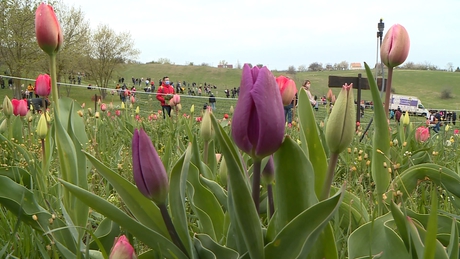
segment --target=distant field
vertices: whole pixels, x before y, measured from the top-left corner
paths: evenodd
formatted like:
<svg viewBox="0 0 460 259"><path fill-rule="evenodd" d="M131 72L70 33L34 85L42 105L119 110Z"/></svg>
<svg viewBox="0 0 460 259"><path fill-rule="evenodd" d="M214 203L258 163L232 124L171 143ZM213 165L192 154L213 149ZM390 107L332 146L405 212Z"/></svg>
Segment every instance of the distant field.
<svg viewBox="0 0 460 259"><path fill-rule="evenodd" d="M151 77L157 86L159 79L166 75L173 81L202 84L207 83L218 87L212 92L218 97L224 98L217 100L218 113L227 113L230 106L236 103L235 99L226 99L224 93L224 88L239 87L242 70L236 69L228 69L203 66L190 66L147 64L130 64L119 68L113 75L113 82L108 86L114 88L119 77L124 77L129 88L132 84L131 77L144 78ZM460 110L460 73L439 71L425 71L395 70L394 75L393 87L397 94L417 96L428 109ZM329 75L342 76L356 76L360 73L365 77L365 70L349 70L343 71L301 72L289 76L285 72L273 71L275 77L282 74L292 77L300 88L302 81L308 78L312 83L312 94L319 96L325 95L328 90L328 79ZM89 103L94 94L98 94L98 90L89 90L85 87L90 83L94 86L94 82L84 81L80 87L61 87L61 96L67 95L81 103ZM153 95L139 95L139 106L148 108L148 112L156 111L160 106ZM194 104L197 108L208 102L208 97L196 97L190 98L183 94L182 99L184 111ZM0 89L0 97L2 101L4 95L12 96L12 91L7 89ZM448 99L440 99L442 90L450 91L452 98ZM113 101L115 105L120 102L118 96L109 95L107 102ZM371 100L370 90L362 92L362 100ZM143 92L144 84L137 86L138 91ZM338 94L340 88L333 88L333 93ZM23 81L24 85L28 85L29 81Z"/></svg>

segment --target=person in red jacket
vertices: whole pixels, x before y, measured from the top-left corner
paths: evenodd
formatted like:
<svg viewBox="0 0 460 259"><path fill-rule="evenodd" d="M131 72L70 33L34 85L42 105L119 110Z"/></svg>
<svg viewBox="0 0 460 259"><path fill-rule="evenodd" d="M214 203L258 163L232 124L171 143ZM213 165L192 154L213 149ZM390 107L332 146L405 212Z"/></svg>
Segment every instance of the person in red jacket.
<svg viewBox="0 0 460 259"><path fill-rule="evenodd" d="M164 78L163 76L162 84L159 86L156 97L160 102L162 107L163 114L164 120L167 112L168 116L171 117L170 112L171 114L171 106L169 105L169 101L173 96L174 92L175 93L174 89L170 84L169 77L165 76Z"/></svg>

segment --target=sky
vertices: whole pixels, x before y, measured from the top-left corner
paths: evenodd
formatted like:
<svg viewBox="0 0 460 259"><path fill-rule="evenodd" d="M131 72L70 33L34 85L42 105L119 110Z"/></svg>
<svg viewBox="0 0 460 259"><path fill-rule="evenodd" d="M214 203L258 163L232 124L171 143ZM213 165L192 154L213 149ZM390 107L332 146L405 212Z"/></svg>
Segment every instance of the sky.
<svg viewBox="0 0 460 259"><path fill-rule="evenodd" d="M173 0L156 1L136 0L62 0L66 5L81 8L92 29L96 29L100 24L109 25L116 33L129 32L140 54L136 60L144 63L166 58L177 65L185 65L192 62L196 65L206 63L216 67L222 60L234 65L247 63L264 65L273 70L286 70L290 66L298 67L302 65L308 66L314 62L333 65L342 61L367 63L372 67L377 60L377 24L381 18L385 24L384 35L393 24L402 24L408 32L411 42L410 52L407 60L416 63L435 65L446 70L449 62L455 67L460 66L460 17L457 12L460 8L460 0L386 0L382 1L366 0L294 0L289 1L273 0Z"/></svg>

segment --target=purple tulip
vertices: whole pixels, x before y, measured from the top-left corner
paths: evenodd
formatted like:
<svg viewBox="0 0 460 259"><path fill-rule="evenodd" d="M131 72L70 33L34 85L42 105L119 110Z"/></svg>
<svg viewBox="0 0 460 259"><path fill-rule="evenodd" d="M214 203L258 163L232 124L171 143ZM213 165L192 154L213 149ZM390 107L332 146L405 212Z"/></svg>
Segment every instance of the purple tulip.
<svg viewBox="0 0 460 259"><path fill-rule="evenodd" d="M169 186L168 177L165 168L150 139L143 129L135 129L133 136L132 145L133 169L135 182L137 187L142 194L156 203L157 205L165 203L169 190Z"/></svg>
<svg viewBox="0 0 460 259"><path fill-rule="evenodd" d="M409 53L410 45L410 41L409 36L406 30L403 26L399 24L395 24L389 29L384 38L381 47L381 59L384 64L388 67L395 67L401 65L406 59Z"/></svg>
<svg viewBox="0 0 460 259"><path fill-rule="evenodd" d="M275 152L281 145L284 137L285 123L283 105L279 88L272 73L265 67L260 68L256 66L251 69L248 64L244 64L238 101L235 108L232 123L232 137L236 144L240 149L253 157L261 159Z"/></svg>

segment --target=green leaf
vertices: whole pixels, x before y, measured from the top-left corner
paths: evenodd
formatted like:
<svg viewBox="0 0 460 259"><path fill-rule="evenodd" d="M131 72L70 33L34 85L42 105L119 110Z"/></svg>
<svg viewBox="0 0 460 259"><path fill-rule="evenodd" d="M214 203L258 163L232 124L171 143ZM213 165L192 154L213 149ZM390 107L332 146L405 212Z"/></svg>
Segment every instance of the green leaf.
<svg viewBox="0 0 460 259"><path fill-rule="evenodd" d="M95 232L94 231L94 236L99 240L100 244L104 247L105 251L110 251L114 243L115 237L118 237L120 234L120 230L119 225L114 222L108 218L104 218L99 224ZM90 250L91 249L98 249L98 245L96 241L94 239L89 245Z"/></svg>
<svg viewBox="0 0 460 259"><path fill-rule="evenodd" d="M202 245L202 244L200 240L195 238L194 241L194 246L200 259L217 259L216 255L211 251Z"/></svg>
<svg viewBox="0 0 460 259"><path fill-rule="evenodd" d="M228 197L225 189L222 188L219 184L214 181L208 179L200 175L200 179L201 183L202 183L207 186L207 187L215 196L219 202L220 205L222 206L224 211L228 210L227 199Z"/></svg>
<svg viewBox="0 0 460 259"><path fill-rule="evenodd" d="M307 155L313 167L315 176L314 183L315 181L315 191L317 196L321 195L326 177L327 167L327 157L322 143L320 137L320 133L317 126L311 103L305 90L301 89L299 92L299 102L298 106L300 126L301 127L302 145L304 151Z"/></svg>
<svg viewBox="0 0 460 259"><path fill-rule="evenodd" d="M223 230L222 226L224 225L224 214L220 204L212 193L200 183L199 172L196 167L192 166L189 171L188 180L193 187L194 191L193 196L189 195L191 198L194 206L202 211L208 215L211 221L212 232L210 229L207 233L215 240L219 240L223 238Z"/></svg>
<svg viewBox="0 0 460 259"><path fill-rule="evenodd" d="M450 233L450 237L449 244L447 248L449 259L458 259L459 257L459 234L457 222L454 218L452 221L452 228Z"/></svg>
<svg viewBox="0 0 460 259"><path fill-rule="evenodd" d="M86 204L115 222L135 236L142 242L149 247L157 251L165 251L162 255L166 258L174 259L178 258L185 259L189 259L181 250L165 237L157 232L136 221L118 208L104 199L77 186L62 180L59 181L65 186L64 187Z"/></svg>
<svg viewBox="0 0 460 259"><path fill-rule="evenodd" d="M76 245L68 228L63 228L67 225L57 217L51 225L48 220L53 217L51 214L38 204L35 198L34 193L5 176L0 176L0 203L6 208L18 217L19 220L27 224L39 232L46 232L55 229L60 229L53 232L53 236L56 241L63 244L68 249L74 253L77 251ZM33 220L33 215L37 216L37 220Z"/></svg>
<svg viewBox="0 0 460 259"><path fill-rule="evenodd" d="M4 168L6 167L0 168L0 175L6 176L17 183L22 185L26 187L27 188L31 188L31 176L28 171L27 171L20 167L12 166L13 167Z"/></svg>
<svg viewBox="0 0 460 259"><path fill-rule="evenodd" d="M171 212L171 218L179 237L187 250L188 255L192 255L194 250L192 240L188 232L188 221L185 206L186 199L185 201L186 180L188 176L189 168L192 155L192 148L190 143L185 153L176 163L173 167L170 176L170 184L169 201L169 205Z"/></svg>
<svg viewBox="0 0 460 259"><path fill-rule="evenodd" d="M135 185L128 181L116 172L112 170L93 156L90 154L85 152L86 157L104 178L110 183L120 196L134 217L141 223L164 236L169 238L169 234L167 230L158 207L150 200L141 194Z"/></svg>
<svg viewBox="0 0 460 259"><path fill-rule="evenodd" d="M216 258L221 259L238 259L239 256L237 252L227 247L221 245L217 243L211 238L207 235L203 234L196 234L195 236L195 240L198 239L201 243L202 246L213 252L216 256Z"/></svg>
<svg viewBox="0 0 460 259"><path fill-rule="evenodd" d="M318 201L315 191L314 180L314 170L309 160L299 146L287 135L281 146L274 155L275 175L274 195L275 199L275 206L277 213L273 220L273 224L275 224L275 234L277 234L294 218Z"/></svg>
<svg viewBox="0 0 460 259"><path fill-rule="evenodd" d="M351 232L369 221L369 215L366 206L362 203L361 199L351 192L345 190L343 201L339 209L339 216L341 224L341 227L345 229L350 228ZM331 189L336 193L339 189L339 188L332 186Z"/></svg>
<svg viewBox="0 0 460 259"><path fill-rule="evenodd" d="M424 255L424 259L434 259L435 254L436 250L436 240L438 223L437 219L438 219L437 213L438 215L438 203L437 194L434 190L431 193L432 198L431 201L431 210L429 218L429 220L427 228L427 233L425 239L425 246L426 244Z"/></svg>
<svg viewBox="0 0 460 259"><path fill-rule="evenodd" d="M235 224L241 233L251 258L264 258L263 239L260 219L251 196L250 190L248 186L248 181L242 168L240 157L232 142L217 121L213 115L212 118L212 123L216 133L216 137L219 141L224 156L228 167L229 189L234 190L230 192L233 199L229 199L230 207L234 209L235 217L237 221Z"/></svg>
<svg viewBox="0 0 460 259"><path fill-rule="evenodd" d="M374 104L374 121L375 123L373 139L372 160L371 168L372 166L372 179L374 180L376 187L377 200L379 209L379 214L383 214L383 194L386 192L390 182L390 175L387 168L384 167L384 163L390 164L387 158L390 150L390 136L386 113L383 106L377 86L369 66L365 62L367 77L371 91Z"/></svg>
<svg viewBox="0 0 460 259"><path fill-rule="evenodd" d="M317 239L324 229L339 207L343 197L343 188L342 190L330 198L316 204L307 209L288 223L270 243L265 246L265 251L266 259L289 258L296 258L302 251L305 256L313 247Z"/></svg>
<svg viewBox="0 0 460 259"><path fill-rule="evenodd" d="M392 215L389 213L379 217L374 220L363 225L353 232L348 239L348 257L351 258L375 258L373 257L384 259L410 259L413 257L408 252L401 238L387 223L393 222Z"/></svg>

